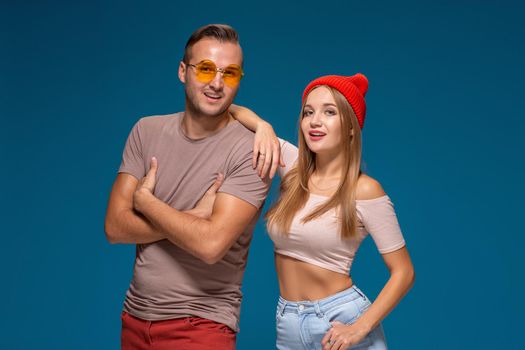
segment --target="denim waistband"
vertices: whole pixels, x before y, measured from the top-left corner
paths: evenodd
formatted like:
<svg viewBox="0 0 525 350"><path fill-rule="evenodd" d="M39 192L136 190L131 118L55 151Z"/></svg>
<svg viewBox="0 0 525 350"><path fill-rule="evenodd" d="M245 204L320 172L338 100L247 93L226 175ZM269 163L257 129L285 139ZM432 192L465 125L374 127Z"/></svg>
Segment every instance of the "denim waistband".
<svg viewBox="0 0 525 350"><path fill-rule="evenodd" d="M354 285L352 287L325 298L313 301L306 300L304 301L288 301L280 296L278 302L278 311L281 315L287 312L301 314L316 313L318 316L322 316L327 309L335 306L361 298L366 299L366 297L362 291Z"/></svg>

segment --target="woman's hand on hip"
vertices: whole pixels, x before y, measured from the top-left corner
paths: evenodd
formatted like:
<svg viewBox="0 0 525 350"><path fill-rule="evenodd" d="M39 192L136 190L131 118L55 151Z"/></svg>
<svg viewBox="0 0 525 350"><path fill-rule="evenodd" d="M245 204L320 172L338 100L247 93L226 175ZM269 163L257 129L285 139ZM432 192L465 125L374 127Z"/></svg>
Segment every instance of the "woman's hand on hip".
<svg viewBox="0 0 525 350"><path fill-rule="evenodd" d="M370 330L360 326L357 324L346 325L342 323L337 321L331 322L332 328L326 333L321 342L324 350L346 350L362 341L366 337Z"/></svg>

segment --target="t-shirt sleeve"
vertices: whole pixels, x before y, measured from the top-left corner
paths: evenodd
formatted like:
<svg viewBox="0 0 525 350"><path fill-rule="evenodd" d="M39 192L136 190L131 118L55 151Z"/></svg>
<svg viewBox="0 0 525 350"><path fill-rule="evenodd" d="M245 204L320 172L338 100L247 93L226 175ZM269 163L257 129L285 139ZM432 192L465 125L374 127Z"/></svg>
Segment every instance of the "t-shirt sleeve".
<svg viewBox="0 0 525 350"><path fill-rule="evenodd" d="M405 242L398 222L393 203L387 195L381 197L369 200L358 200L356 204L359 217L366 230L372 237L380 253L382 254L392 252L405 246Z"/></svg>
<svg viewBox="0 0 525 350"><path fill-rule="evenodd" d="M294 145L284 140L279 138L280 145L281 149L281 157L285 166L285 167L278 166L278 173L281 178L285 176L288 171L294 166L297 160L298 156L298 148Z"/></svg>
<svg viewBox="0 0 525 350"><path fill-rule="evenodd" d="M145 167L145 163L143 157L143 146L141 136L141 121L139 120L134 126L131 131L126 142L123 153L122 160L118 173L127 173L132 175L138 179L140 179L145 176L146 172Z"/></svg>
<svg viewBox="0 0 525 350"><path fill-rule="evenodd" d="M253 169L252 164L252 150L251 143L248 149L239 158L231 169L228 169L223 183L218 192L222 192L230 194L247 202L259 209L263 204L268 192L270 185L270 181L268 178L262 179L258 176L256 169Z"/></svg>

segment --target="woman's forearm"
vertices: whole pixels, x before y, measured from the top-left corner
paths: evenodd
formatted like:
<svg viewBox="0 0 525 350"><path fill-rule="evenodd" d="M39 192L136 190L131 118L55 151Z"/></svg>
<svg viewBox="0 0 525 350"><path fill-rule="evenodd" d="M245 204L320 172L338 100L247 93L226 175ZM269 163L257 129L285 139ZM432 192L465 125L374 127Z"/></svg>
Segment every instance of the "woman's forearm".
<svg viewBox="0 0 525 350"><path fill-rule="evenodd" d="M258 126L267 122L261 118L255 113L248 108L232 104L229 109L229 110L233 117L237 120L244 126L254 132L257 131Z"/></svg>
<svg viewBox="0 0 525 350"><path fill-rule="evenodd" d="M355 326L361 326L369 330L369 331L375 328L393 309L401 300L410 289L414 282L414 272L412 268L406 271L400 271L392 273L388 281L376 299L365 313L356 321Z"/></svg>
<svg viewBox="0 0 525 350"><path fill-rule="evenodd" d="M265 121L252 111L247 108L235 105L231 105L229 111L243 126L255 133L253 150L252 167L257 169L259 176L264 177L268 175L270 179L274 176L278 169L279 165L284 166L281 156L280 143L271 124Z"/></svg>

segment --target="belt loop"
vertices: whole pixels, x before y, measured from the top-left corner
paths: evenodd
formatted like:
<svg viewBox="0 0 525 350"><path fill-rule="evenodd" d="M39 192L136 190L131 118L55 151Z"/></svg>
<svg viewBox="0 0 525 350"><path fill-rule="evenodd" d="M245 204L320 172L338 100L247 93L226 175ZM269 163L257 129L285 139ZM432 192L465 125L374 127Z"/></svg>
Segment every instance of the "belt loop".
<svg viewBox="0 0 525 350"><path fill-rule="evenodd" d="M280 306L279 314L282 316L284 316L284 311L286 307L287 303L288 302L284 301L282 302L282 306Z"/></svg>
<svg viewBox="0 0 525 350"><path fill-rule="evenodd" d="M324 316L323 312L322 312L320 307L319 302L315 302L314 307L316 314L319 318L322 318Z"/></svg>

